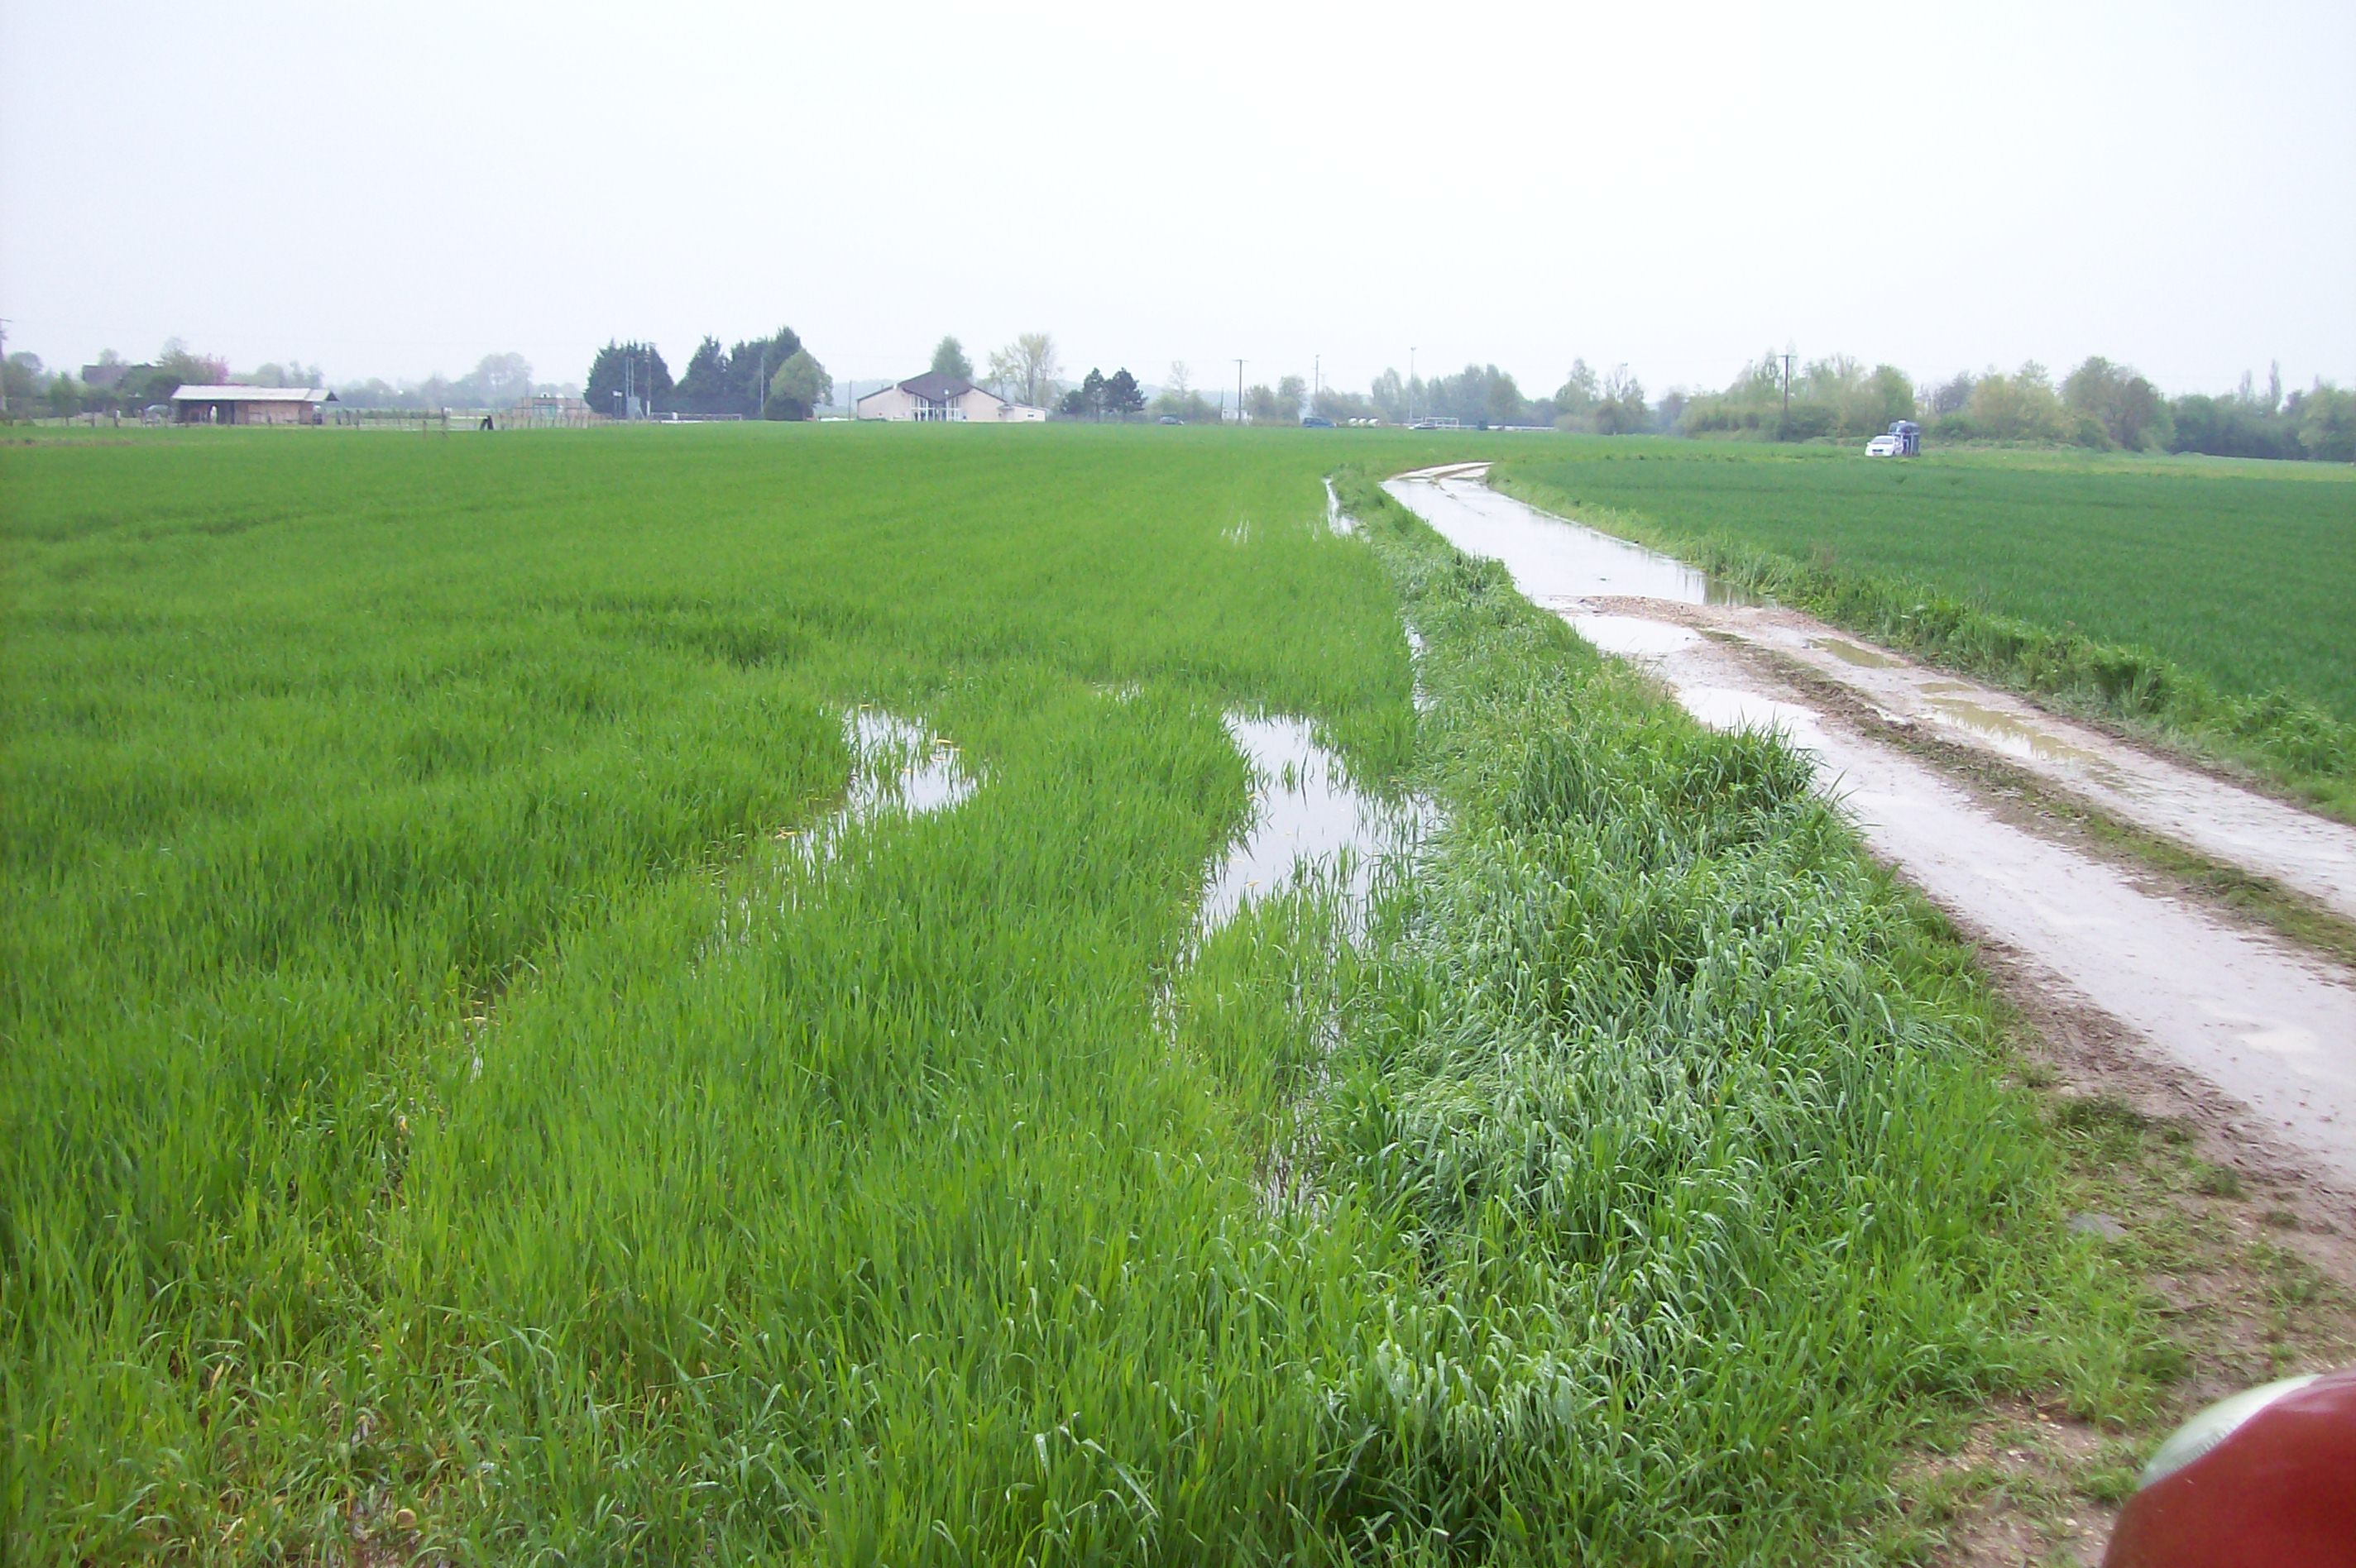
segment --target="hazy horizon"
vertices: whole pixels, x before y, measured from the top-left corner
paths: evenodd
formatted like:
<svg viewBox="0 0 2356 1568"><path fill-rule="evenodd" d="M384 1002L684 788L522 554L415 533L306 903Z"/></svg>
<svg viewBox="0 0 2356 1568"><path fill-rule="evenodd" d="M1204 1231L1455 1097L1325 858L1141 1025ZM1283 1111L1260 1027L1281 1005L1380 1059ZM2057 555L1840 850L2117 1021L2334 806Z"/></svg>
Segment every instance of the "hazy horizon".
<svg viewBox="0 0 2356 1568"><path fill-rule="evenodd" d="M264 4L230 14L145 5L48 10L0 0L8 91L0 101L0 308L9 344L70 370L110 347L137 361L174 336L241 368L299 358L337 382L464 375L486 353L521 352L542 382L578 381L609 337L653 340L677 374L704 333L733 342L790 324L838 379L913 375L947 332L976 360L1023 330L1055 333L1067 375L1121 366L1155 383L1180 359L1206 389L1297 373L1356 389L1387 367L1434 375L1494 361L1535 396L1552 391L1574 359L1630 366L1651 389L1722 386L1764 349L1893 362L1922 382L2037 358L2058 375L2090 353L2134 365L2172 393L2222 390L2278 359L2286 386L2356 381L2354 8L2293 0L2215 15L2195 5L1996 6L1958 21L1846 5L1794 14L1688 6L1665 15L1505 5L1469 18L1325 6L1150 15L1055 6L1014 16L944 8L787 16L753 6L483 13L456 25Z"/></svg>

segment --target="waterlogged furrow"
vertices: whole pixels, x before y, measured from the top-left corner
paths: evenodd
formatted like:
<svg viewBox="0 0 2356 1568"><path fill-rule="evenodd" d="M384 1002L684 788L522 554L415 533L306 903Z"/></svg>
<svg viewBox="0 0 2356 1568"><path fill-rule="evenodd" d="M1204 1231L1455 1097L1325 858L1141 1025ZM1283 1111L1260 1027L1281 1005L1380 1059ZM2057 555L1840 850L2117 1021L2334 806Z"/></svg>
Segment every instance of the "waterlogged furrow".
<svg viewBox="0 0 2356 1568"><path fill-rule="evenodd" d="M853 763L841 805L815 827L780 829L779 837L788 842L804 869L819 869L833 861L846 833L881 816L923 816L954 808L970 796L980 782L966 771L958 747L921 724L864 703L843 718L844 741Z"/></svg>
<svg viewBox="0 0 2356 1568"><path fill-rule="evenodd" d="M1205 933L1223 926L1250 901L1271 899L1316 880L1337 900L1346 933L1363 931L1369 892L1384 866L1411 854L1432 824L1429 803L1413 796L1397 804L1355 787L1341 759L1317 742L1310 721L1296 716L1228 712L1224 725L1252 769L1250 821L1208 879L1197 923Z"/></svg>

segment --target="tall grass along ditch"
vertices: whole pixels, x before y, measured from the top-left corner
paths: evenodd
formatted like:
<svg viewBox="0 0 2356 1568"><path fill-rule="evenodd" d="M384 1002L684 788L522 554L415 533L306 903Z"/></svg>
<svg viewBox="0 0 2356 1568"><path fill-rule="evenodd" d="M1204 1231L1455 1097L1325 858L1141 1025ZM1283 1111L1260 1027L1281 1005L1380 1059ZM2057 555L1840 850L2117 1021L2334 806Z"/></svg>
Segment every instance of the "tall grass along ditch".
<svg viewBox="0 0 2356 1568"><path fill-rule="evenodd" d="M2055 1389L2096 1416L2138 1398L2150 1360L2094 1251L2056 1223L2056 1168L1958 948L1870 870L1786 751L1700 730L1344 471L1337 534L1318 476L1369 450L1398 469L1460 453L1418 439L1138 432L708 430L476 443L181 442L0 453L12 502L0 1013L0 1540L26 1561L1776 1561L1878 1539L1894 1455L1997 1392ZM1264 817L1231 714L1294 714L1323 784L1346 779L1381 821L1440 809L1414 875L1274 875L1206 921L1205 890Z"/></svg>

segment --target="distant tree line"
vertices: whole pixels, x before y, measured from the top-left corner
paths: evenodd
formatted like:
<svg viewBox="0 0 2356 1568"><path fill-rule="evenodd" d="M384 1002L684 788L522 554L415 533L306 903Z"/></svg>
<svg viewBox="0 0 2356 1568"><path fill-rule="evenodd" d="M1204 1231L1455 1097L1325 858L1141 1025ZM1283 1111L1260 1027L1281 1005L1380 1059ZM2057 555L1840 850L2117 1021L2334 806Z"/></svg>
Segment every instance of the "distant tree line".
<svg viewBox="0 0 2356 1568"><path fill-rule="evenodd" d="M1919 390L1903 372L1886 363L1869 369L1845 355L1806 363L1792 377L1786 398L1782 357L1770 352L1752 361L1725 391L1687 397L1674 393L1655 409L1654 428L1688 435L1725 435L1782 441L1871 436L1899 419L1916 419L1933 438L2267 458L2356 461L2356 394L2319 379L2309 390L2284 392L2277 368L2262 389L2245 374L2237 391L2219 396L2193 393L2169 399L2133 368L2092 356L2056 384L2046 368L2031 360L2013 371L1965 372Z"/></svg>
<svg viewBox="0 0 2356 1568"><path fill-rule="evenodd" d="M592 410L608 415L635 407L638 411L704 417L737 417L791 421L807 420L831 397L832 379L788 325L766 336L739 341L724 349L718 337L704 336L676 382L659 349L652 343L611 341L595 353L585 379L583 396Z"/></svg>
<svg viewBox="0 0 2356 1568"><path fill-rule="evenodd" d="M79 414L134 412L147 406L166 401L180 386L224 383L232 379L225 359L190 350L179 337L167 340L154 361L130 365L111 348L85 369L93 372L87 381L70 370L50 370L37 355L24 351L10 355L0 368L0 385L11 417L72 417ZM284 367L264 366L274 379L252 382L261 385L318 385L317 372L294 363L292 375Z"/></svg>
<svg viewBox="0 0 2356 1568"><path fill-rule="evenodd" d="M1123 421L1145 411L1146 400L1135 378L1124 366L1108 378L1093 366L1076 387L1067 391L1056 405L1055 411L1068 417L1102 421L1108 418Z"/></svg>
<svg viewBox="0 0 2356 1568"><path fill-rule="evenodd" d="M13 354L0 369L11 413L33 412L65 418L84 413L131 413L166 401L183 385L230 384L261 387L327 387L322 368L295 360L266 363L238 372L221 357L190 350L177 337L166 343L154 361L131 364L111 348L81 369L84 375L48 370L34 354ZM504 408L537 392L571 393L578 389L534 384L531 365L519 353L487 354L472 371L453 380L437 373L419 381L391 382L379 379L336 383L337 401L348 407L415 411Z"/></svg>
<svg viewBox="0 0 2356 1568"><path fill-rule="evenodd" d="M389 382L379 377L336 385L338 401L351 407L427 411L444 409L494 409L509 407L534 394L567 395L577 392L577 388L535 383L532 365L520 353L506 352L485 355L473 370L453 380L437 372L420 381Z"/></svg>
<svg viewBox="0 0 2356 1568"><path fill-rule="evenodd" d="M1786 383L1784 357L1771 351L1751 361L1724 390L1698 392L1672 389L1655 400L1624 364L1601 375L1580 358L1551 396L1526 397L1511 376L1493 365L1469 365L1454 375L1402 379L1395 368L1380 373L1365 394L1324 387L1305 401L1297 376L1245 393L1245 411L1256 420L1290 421L1303 408L1338 422L1365 417L1397 424L1437 416L1475 427L1537 426L1604 434L1644 433L1791 442L1869 437L1904 419L1917 420L1933 438L2271 458L2356 461L2356 394L2319 379L2308 390L2285 392L2277 368L2261 387L2245 374L2238 389L2223 395L2187 394L2171 400L2133 368L2092 357L2056 384L2045 368L2032 361L2008 374L1993 368L1919 389L1902 369L1837 355L1798 365Z"/></svg>

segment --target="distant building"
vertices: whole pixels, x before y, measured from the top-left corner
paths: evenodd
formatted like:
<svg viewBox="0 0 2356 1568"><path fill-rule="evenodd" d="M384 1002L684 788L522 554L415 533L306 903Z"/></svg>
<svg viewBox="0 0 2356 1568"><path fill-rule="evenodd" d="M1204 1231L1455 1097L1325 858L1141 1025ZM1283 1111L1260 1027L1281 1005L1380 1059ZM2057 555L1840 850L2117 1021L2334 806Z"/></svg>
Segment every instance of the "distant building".
<svg viewBox="0 0 2356 1568"><path fill-rule="evenodd" d="M183 385L172 395L173 417L176 423L255 425L318 425L325 422L324 406L338 400L330 389L305 388L273 388L234 385Z"/></svg>
<svg viewBox="0 0 2356 1568"><path fill-rule="evenodd" d="M1045 420L1045 411L1010 401L967 380L937 373L929 373L878 389L856 400L854 410L857 419L925 422L1031 422Z"/></svg>
<svg viewBox="0 0 2356 1568"><path fill-rule="evenodd" d="M580 428L602 421L603 418L580 398L560 394L536 394L516 402L505 417L508 424L539 428Z"/></svg>
<svg viewBox="0 0 2356 1568"><path fill-rule="evenodd" d="M84 385L95 390L112 390L134 374L143 374L154 369L154 365L144 363L135 365L117 361L109 363L86 364L81 367L79 379Z"/></svg>

